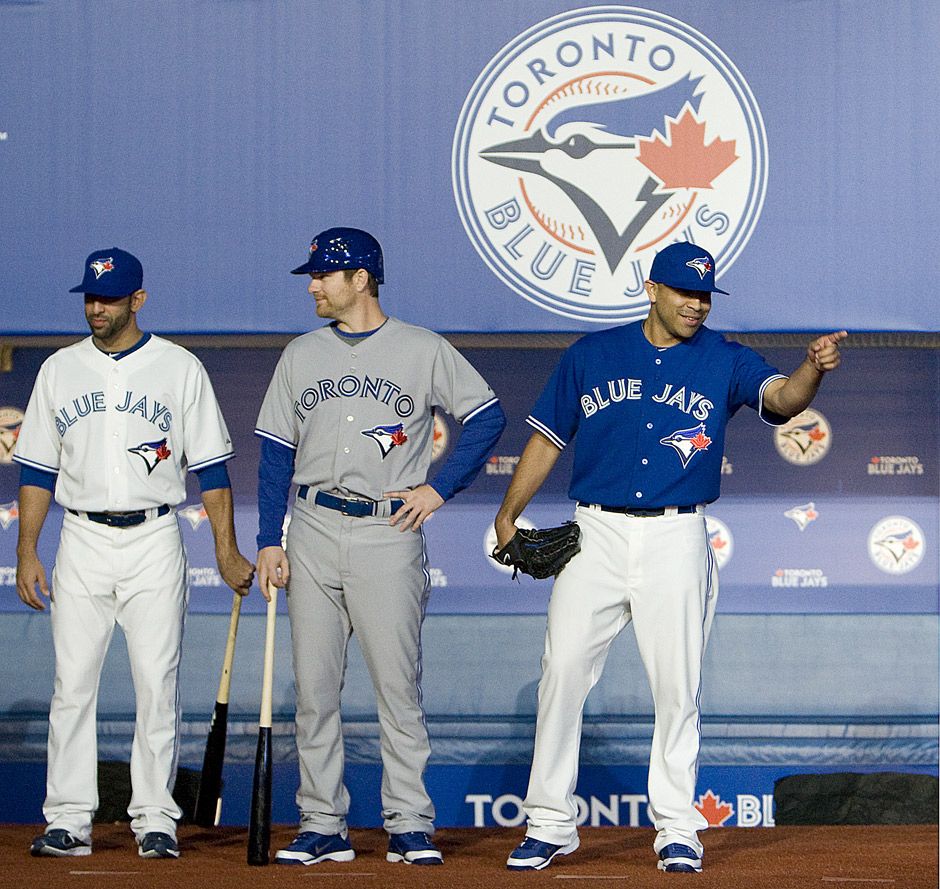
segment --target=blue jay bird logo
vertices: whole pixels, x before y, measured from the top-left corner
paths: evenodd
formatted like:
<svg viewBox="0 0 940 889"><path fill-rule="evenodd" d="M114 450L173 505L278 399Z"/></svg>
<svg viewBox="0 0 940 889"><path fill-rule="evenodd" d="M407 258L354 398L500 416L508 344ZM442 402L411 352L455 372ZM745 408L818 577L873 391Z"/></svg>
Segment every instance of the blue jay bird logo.
<svg viewBox="0 0 940 889"><path fill-rule="evenodd" d="M483 70L466 99L455 131L452 168L455 199L466 233L489 267L524 298L556 314L603 323L638 320L649 311L643 283L654 253L676 240L700 243L719 259L719 271L727 270L748 239L760 213L766 188L766 138L757 103L732 61L708 39L680 20L636 7L595 6L561 13L534 26L505 45Z"/></svg>
<svg viewBox="0 0 940 889"><path fill-rule="evenodd" d="M383 461L393 449L405 443L408 439L403 429L403 423L392 425L379 425L367 430L362 430L361 434L375 441L379 448Z"/></svg>
<svg viewBox="0 0 940 889"><path fill-rule="evenodd" d="M128 451L139 456L144 462L146 466L148 476L152 473L159 463L167 459L172 453L167 445L167 437L157 441L142 443L135 447L129 448Z"/></svg>
<svg viewBox="0 0 940 889"><path fill-rule="evenodd" d="M696 454L707 450L713 440L705 434L705 426L703 422L694 427L676 431L660 440L660 444L672 447L678 455L684 469L687 467L692 459Z"/></svg>

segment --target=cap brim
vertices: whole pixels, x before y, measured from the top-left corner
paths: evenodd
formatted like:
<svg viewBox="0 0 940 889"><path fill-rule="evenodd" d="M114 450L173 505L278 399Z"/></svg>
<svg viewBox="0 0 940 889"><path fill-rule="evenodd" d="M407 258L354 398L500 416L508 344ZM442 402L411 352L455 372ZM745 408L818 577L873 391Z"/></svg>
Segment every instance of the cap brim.
<svg viewBox="0 0 940 889"><path fill-rule="evenodd" d="M308 262L302 265L292 269L290 273L294 275L308 274L311 270L311 264Z"/></svg>

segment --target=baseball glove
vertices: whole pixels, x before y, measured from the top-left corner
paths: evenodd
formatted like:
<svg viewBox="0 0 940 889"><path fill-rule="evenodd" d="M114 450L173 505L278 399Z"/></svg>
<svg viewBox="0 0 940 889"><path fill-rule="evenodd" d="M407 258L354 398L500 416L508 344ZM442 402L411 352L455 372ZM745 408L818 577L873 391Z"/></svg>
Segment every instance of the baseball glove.
<svg viewBox="0 0 940 889"><path fill-rule="evenodd" d="M519 529L503 548L494 548L491 557L501 564L514 567L513 578L521 571L537 579L541 579L557 575L581 548L580 542L581 532L577 522L569 521L560 526L543 529Z"/></svg>

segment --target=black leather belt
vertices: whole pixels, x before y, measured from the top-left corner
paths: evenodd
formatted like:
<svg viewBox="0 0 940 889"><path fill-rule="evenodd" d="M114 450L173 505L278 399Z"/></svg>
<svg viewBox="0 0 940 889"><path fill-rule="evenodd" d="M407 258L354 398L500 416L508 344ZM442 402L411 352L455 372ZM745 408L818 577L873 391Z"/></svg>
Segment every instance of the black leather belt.
<svg viewBox="0 0 940 889"><path fill-rule="evenodd" d="M619 507L588 503L579 501L577 506L586 507L593 507L605 512L621 514L633 517L656 517L665 515L668 508L664 507L660 508L644 508L621 506ZM689 505L687 506L680 506L676 508L676 514L692 514L698 511L697 505Z"/></svg>
<svg viewBox="0 0 940 889"><path fill-rule="evenodd" d="M377 515L381 501L366 500L351 498L343 498L321 491L317 491L314 497L314 502L318 505L341 512L343 515L357 517L369 517ZM403 500L395 498L388 501L390 505L390 514L393 514L405 504ZM297 496L301 499L307 499L310 489L307 485L299 486Z"/></svg>
<svg viewBox="0 0 940 889"><path fill-rule="evenodd" d="M75 515L82 516L93 522L112 527L123 528L137 526L147 520L149 511L143 510L120 512L85 512L69 509L67 511ZM156 509L155 517L161 517L167 515L170 511L170 506L165 504Z"/></svg>

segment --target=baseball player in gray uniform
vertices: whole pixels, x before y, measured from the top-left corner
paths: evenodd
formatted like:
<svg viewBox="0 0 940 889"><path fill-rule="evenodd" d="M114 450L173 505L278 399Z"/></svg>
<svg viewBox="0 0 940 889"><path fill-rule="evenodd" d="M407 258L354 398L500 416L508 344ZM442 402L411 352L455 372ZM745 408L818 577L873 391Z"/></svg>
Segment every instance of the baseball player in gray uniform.
<svg viewBox="0 0 940 889"><path fill-rule="evenodd" d="M82 292L91 336L52 355L41 367L25 414L13 458L21 466L17 590L24 604L44 611L43 597L51 599L51 624L56 658L54 691L49 716L47 793L43 810L48 825L29 850L35 856L79 856L91 854L92 819L97 807L96 701L101 670L116 623L125 634L137 704L137 717L130 762L132 795L128 811L142 858L177 858L176 823L182 813L172 796L177 771L179 712L178 676L184 617L188 597L187 564L174 507L185 499L185 472L196 473L214 537L220 575L230 587L244 596L252 583L253 567L238 551L226 461L233 456L230 438L205 369L195 356L179 346L140 330L136 316L146 301L140 261L128 252L112 248L93 252L86 261L83 281L70 292ZM50 590L36 545L54 493L65 512Z"/></svg>
<svg viewBox="0 0 940 889"><path fill-rule="evenodd" d="M300 834L274 859L280 864L313 864L324 860L351 861L355 856L346 832L349 796L343 782L344 761L339 705L349 637L356 634L375 689L381 730L383 820L389 839L387 861L439 865L443 856L432 841L434 808L422 781L430 750L421 699L421 627L429 592L429 572L422 525L431 514L475 478L506 424L495 393L475 370L442 336L386 316L377 295L384 278L382 249L374 237L358 228L331 228L313 238L307 261L292 272L309 276L318 316L333 322L291 341L282 355L262 405L256 430L262 441L259 486L258 579L264 593L269 582L287 589L297 696L296 733L301 778L297 801L300 812ZM458 444L439 473L428 483L435 407L445 410L463 425ZM298 485L285 551L279 545L291 481Z"/></svg>

